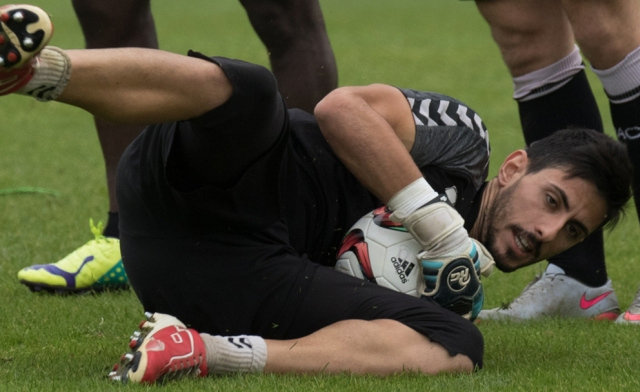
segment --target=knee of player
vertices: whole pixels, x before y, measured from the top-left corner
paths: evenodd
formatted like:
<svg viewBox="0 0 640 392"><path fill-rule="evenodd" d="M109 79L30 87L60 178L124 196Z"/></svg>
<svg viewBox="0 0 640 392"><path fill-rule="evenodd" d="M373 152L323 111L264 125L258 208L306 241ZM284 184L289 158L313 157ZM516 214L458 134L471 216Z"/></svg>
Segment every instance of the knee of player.
<svg viewBox="0 0 640 392"><path fill-rule="evenodd" d="M415 319L409 322L411 332L407 329L403 335L402 330L387 328L387 331L394 331L393 335L396 343L403 341L404 344L394 345L396 358L403 364L403 368L413 369L426 374L453 373L469 373L482 368L484 345L483 336L475 325L469 321L453 314L448 317L436 319L431 315L421 321Z"/></svg>
<svg viewBox="0 0 640 392"><path fill-rule="evenodd" d="M597 69L607 69L612 67L624 59L633 49L637 48L640 42L637 31L633 34L625 33L621 33L617 30L594 24L576 32L576 40L585 56L591 65Z"/></svg>
<svg viewBox="0 0 640 392"><path fill-rule="evenodd" d="M259 102L266 102L276 95L278 91L278 85L275 77L270 70L263 66L251 63L238 61L233 71L233 75L227 75L234 85L250 91L252 98Z"/></svg>
<svg viewBox="0 0 640 392"><path fill-rule="evenodd" d="M279 57L282 53L296 49L303 49L323 39L325 34L323 17L317 1L249 0L240 0L254 29L269 51L271 58Z"/></svg>
<svg viewBox="0 0 640 392"><path fill-rule="evenodd" d="M451 358L448 371L453 372L471 372L483 368L484 339L480 331L474 324L463 318L459 318L458 322L450 323L448 332L439 333L431 339L446 350Z"/></svg>
<svg viewBox="0 0 640 392"><path fill-rule="evenodd" d="M463 346L463 350L462 354L470 359L472 366L472 371L479 370L483 367L484 341L483 335L477 327L470 322L465 335L465 340L468 342Z"/></svg>

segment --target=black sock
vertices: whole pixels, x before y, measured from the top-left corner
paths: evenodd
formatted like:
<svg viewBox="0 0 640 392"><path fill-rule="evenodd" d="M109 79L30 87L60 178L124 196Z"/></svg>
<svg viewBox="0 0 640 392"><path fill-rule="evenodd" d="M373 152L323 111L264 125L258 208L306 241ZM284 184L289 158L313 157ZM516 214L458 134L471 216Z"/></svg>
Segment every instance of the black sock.
<svg viewBox="0 0 640 392"><path fill-rule="evenodd" d="M108 212L108 218L107 223L103 231L103 236L110 237L119 238L119 217L118 212Z"/></svg>
<svg viewBox="0 0 640 392"><path fill-rule="evenodd" d="M573 76L571 81L552 93L528 101L518 102L520 117L524 136L527 144L549 135L555 131L569 127L581 127L593 129L603 132L602 120L594 97L585 74L583 70ZM560 267L570 276L589 286L600 286L606 284L607 278L602 231L598 230L581 243L571 249L548 259L550 262Z"/></svg>
<svg viewBox="0 0 640 392"><path fill-rule="evenodd" d="M636 207L636 212L640 220L640 96L633 100L625 103L619 104L610 103L611 115L619 140L623 141L627 145L628 153L634 169L633 180L633 194Z"/></svg>
<svg viewBox="0 0 640 392"><path fill-rule="evenodd" d="M527 101L522 102L518 101L519 113L524 137L527 144L549 135L555 131L569 127L575 126L593 129L603 132L602 120L594 97L588 82L585 71L583 70L573 76L571 81L552 93Z"/></svg>
<svg viewBox="0 0 640 392"><path fill-rule="evenodd" d="M555 256L549 258L548 261L562 268L567 275L589 286L595 287L604 285L608 279L605 263L603 233L602 229L598 229L583 241L575 246Z"/></svg>

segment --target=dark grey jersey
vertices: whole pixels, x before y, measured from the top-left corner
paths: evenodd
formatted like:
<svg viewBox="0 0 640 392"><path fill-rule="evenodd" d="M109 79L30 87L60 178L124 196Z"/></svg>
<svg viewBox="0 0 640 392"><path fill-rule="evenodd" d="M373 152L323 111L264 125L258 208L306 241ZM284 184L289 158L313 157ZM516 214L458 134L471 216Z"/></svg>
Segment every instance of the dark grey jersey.
<svg viewBox="0 0 640 392"><path fill-rule="evenodd" d="M416 126L416 139L410 154L421 169L428 182L437 192L445 192L456 208L468 222L474 220L472 205L475 197L487 178L490 152L489 137L486 127L478 114L460 101L442 94L405 89L400 89L408 100Z"/></svg>

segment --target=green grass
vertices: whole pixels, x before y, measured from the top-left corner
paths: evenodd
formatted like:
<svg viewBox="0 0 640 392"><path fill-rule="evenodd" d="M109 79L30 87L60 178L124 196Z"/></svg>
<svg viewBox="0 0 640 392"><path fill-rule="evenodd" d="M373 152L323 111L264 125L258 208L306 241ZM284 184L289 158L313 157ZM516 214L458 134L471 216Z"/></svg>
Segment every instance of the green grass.
<svg viewBox="0 0 640 392"><path fill-rule="evenodd" d="M132 291L66 297L34 294L18 283L15 273L29 264L53 262L89 238L88 218L106 219L107 202L103 160L91 117L83 111L56 103L42 104L25 97L1 97L0 112L0 190L37 186L57 193L0 193L0 391L148 390L156 387L122 386L109 383L104 376L127 347L128 338L143 313ZM341 85L381 82L442 92L455 96L479 111L490 130L493 149L492 174L508 152L522 145L516 106L511 98L511 82L488 31L471 1L423 0L353 2L322 0L325 17L338 62ZM473 375L427 377L411 374L392 377L247 375L173 382L161 388L168 391L212 390L290 391L315 390L382 391L464 390L503 391L562 390L616 391L637 390L640 386L640 329L607 323L578 320L545 319L527 323L485 322L478 324L486 340L485 369ZM210 54L220 54L266 64L267 58L238 1L180 1L155 0L153 4L162 48L182 53L191 48ZM629 208L628 218L613 232L606 236L609 274L612 278L622 307L627 307L640 281L640 263L636 254L640 233L634 208ZM541 264L507 275L498 272L485 281L488 307L496 306L513 298L545 266ZM82 48L83 39L69 1L35 1L50 11L56 24L55 46ZM599 83L590 74L608 132L611 128L606 102Z"/></svg>

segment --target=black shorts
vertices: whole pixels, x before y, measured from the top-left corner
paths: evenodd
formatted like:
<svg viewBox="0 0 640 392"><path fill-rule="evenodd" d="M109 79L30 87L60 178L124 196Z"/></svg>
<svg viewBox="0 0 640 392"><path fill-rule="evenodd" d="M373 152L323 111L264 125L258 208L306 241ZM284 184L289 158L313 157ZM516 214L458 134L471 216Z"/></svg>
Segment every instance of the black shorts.
<svg viewBox="0 0 640 392"><path fill-rule="evenodd" d="M472 323L428 300L411 297L343 274L314 262L305 254L291 245L291 218L283 215L278 196L265 195L263 186L277 194L283 176L295 171L289 171L288 116L273 82L267 80L262 86L273 86L270 95L261 90L260 99L251 104L275 108L277 113L262 112L261 117L246 117L254 114L247 102L236 98L251 95L255 87L243 85L243 81L262 77L271 78L262 68L224 59L217 59L234 85L234 96L224 108L228 113L240 113L240 121L218 121L219 108L193 121L152 126L136 140L123 156L118 173L118 194L121 224L121 245L124 264L132 286L146 311L170 313L201 332L226 335L255 334L268 338L282 339L301 337L340 320L353 319L394 319L405 324L445 347L452 355L463 353L481 367L483 351L482 335ZM238 179L223 187L194 185L201 177L184 174L188 181L175 177L187 165L178 158L186 156L176 149L189 149L192 138L175 138L177 132L203 132L231 135L239 133L253 141L251 148L256 157L248 161L229 161L227 169L239 172ZM216 147L229 156L247 154L246 145L230 141ZM200 170L216 170L209 165ZM251 128L243 127L249 121Z"/></svg>
<svg viewBox="0 0 640 392"><path fill-rule="evenodd" d="M199 331L215 334L256 334L265 338L284 339L301 337L340 320L353 319L392 319L403 323L443 346L453 355L461 353L470 357L477 366L482 366L483 346L482 335L471 322L427 299L408 296L338 272L329 267L316 264L283 243L273 242L272 238L285 237L287 228L281 223L277 223L260 233L209 237L181 238L122 238L122 248L126 269L132 284L146 310L172 314ZM173 260L169 264L158 260Z"/></svg>

